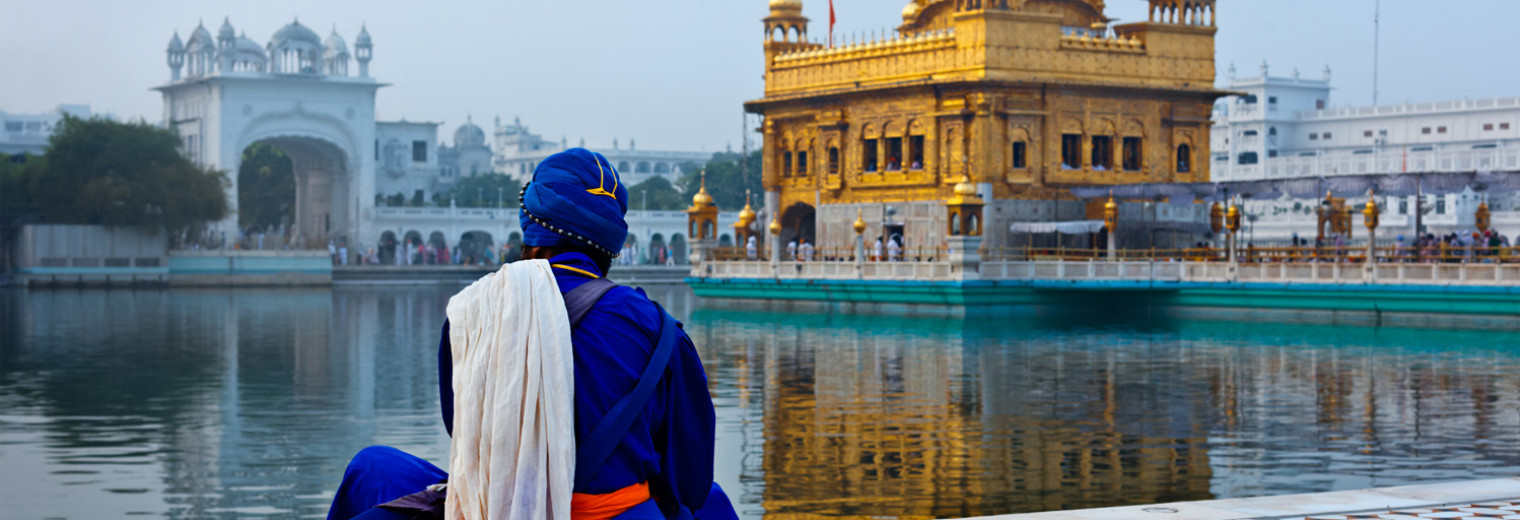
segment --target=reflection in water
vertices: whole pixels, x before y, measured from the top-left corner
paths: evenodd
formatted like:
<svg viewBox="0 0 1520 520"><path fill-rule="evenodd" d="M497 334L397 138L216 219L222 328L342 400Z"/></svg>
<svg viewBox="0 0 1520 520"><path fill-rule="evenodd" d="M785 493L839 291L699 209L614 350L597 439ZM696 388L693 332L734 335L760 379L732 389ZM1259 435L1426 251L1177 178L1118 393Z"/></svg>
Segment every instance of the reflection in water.
<svg viewBox="0 0 1520 520"><path fill-rule="evenodd" d="M656 287L649 292L687 322L708 367L719 418L718 476L746 517L947 517L1352 488L1520 474L1520 354L1507 334L1191 321L1131 323L1100 328L1048 309L1023 309L1004 317L961 320L747 312L700 308L683 287ZM434 357L444 304L457 287L207 291L0 291L0 499L8 517L118 518L134 513L178 517L271 516L321 518L348 456L369 444L390 444L442 463L448 449L437 412Z"/></svg>

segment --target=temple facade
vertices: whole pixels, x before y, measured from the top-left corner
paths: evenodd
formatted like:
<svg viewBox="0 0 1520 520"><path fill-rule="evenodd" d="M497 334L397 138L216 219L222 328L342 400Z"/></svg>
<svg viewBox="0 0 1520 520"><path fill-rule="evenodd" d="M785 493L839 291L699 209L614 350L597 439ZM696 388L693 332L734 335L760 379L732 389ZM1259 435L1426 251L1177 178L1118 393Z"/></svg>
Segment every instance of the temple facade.
<svg viewBox="0 0 1520 520"><path fill-rule="evenodd" d="M1209 181L1211 108L1224 93L1215 89L1214 0L1151 0L1149 21L1111 26L1102 0L913 0L904 8L901 27L884 39L835 45L807 41L809 24L799 0L770 0L770 14L765 20L765 98L746 103L747 111L763 115L765 212L761 226L773 221L781 244L801 238L822 248L848 248L854 239L852 223L861 215L867 225L866 238L899 236L907 248L942 248L949 230L944 203L964 179L985 202L985 249L1009 245L1009 224L1101 217L1102 206L1075 200L1068 188L1151 182Z"/></svg>

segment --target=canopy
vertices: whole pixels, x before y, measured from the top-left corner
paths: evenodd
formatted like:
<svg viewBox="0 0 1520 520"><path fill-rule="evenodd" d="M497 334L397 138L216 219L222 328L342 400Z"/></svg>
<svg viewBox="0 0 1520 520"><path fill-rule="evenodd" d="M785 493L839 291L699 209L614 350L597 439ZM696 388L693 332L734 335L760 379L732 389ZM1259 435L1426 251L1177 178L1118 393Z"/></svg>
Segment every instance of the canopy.
<svg viewBox="0 0 1520 520"><path fill-rule="evenodd" d="M1091 220L1087 221L1047 222L1018 222L1011 224L1011 232L1022 234L1030 234L1057 233L1069 235L1087 235L1099 232L1104 226L1104 222L1100 220Z"/></svg>

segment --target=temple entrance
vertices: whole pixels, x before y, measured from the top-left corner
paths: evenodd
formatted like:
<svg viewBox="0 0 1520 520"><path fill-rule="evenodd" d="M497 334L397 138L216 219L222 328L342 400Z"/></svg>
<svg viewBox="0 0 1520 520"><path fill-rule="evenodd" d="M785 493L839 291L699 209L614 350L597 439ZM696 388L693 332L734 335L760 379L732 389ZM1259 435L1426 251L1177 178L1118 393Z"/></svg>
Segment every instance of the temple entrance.
<svg viewBox="0 0 1520 520"><path fill-rule="evenodd" d="M397 255L399 242L394 232L387 231L382 234L377 247L377 253L380 265L397 265Z"/></svg>
<svg viewBox="0 0 1520 520"><path fill-rule="evenodd" d="M816 240L816 210L811 206L804 203L796 203L789 207L783 212L781 221L782 229L779 239L783 247L795 241L799 243L803 240L818 247Z"/></svg>
<svg viewBox="0 0 1520 520"><path fill-rule="evenodd" d="M336 245L357 247L346 234L356 224L349 217L350 197L346 154L337 145L322 139L303 137L273 137L254 141L243 150L238 168L237 197L239 226L246 230L286 229L292 249L325 249L330 242Z"/></svg>

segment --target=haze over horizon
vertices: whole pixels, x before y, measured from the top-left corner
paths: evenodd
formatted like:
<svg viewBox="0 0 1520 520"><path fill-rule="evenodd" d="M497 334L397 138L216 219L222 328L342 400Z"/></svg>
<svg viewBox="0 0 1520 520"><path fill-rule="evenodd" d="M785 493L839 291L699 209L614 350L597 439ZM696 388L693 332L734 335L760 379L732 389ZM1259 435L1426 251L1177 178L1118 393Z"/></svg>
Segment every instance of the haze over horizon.
<svg viewBox="0 0 1520 520"><path fill-rule="evenodd" d="M162 98L150 89L170 79L163 50L176 30L184 40L201 20L213 34L225 18L260 44L295 17L324 37L335 29L351 45L363 23L376 42L371 75L387 84L376 101L379 119L441 122L439 139L450 142L453 129L470 117L489 132L494 116L507 123L517 116L536 133L602 148L636 139L640 148L715 151L740 147L742 102L762 96L762 18L768 13L766 0L635 2L607 0L579 3L508 0L480 3L450 2L428 6L390 1L309 3L281 0L262 2L155 0L132 2L6 0L0 22L0 109L12 113L42 113L63 104L89 104L95 112L159 122ZM1512 24L1520 18L1520 1L1464 0L1461 9L1431 9L1428 2L1385 0L1382 4L1381 104L1520 95L1520 69L1482 65L1504 59L1501 49L1513 47ZM1318 78L1327 64L1333 69L1334 106L1371 104L1374 0L1227 0L1220 3L1216 72L1221 86L1231 63L1241 76L1256 76L1264 59L1275 76L1290 76L1295 67L1307 78ZM904 0L836 0L836 43L884 33L899 23ZM1145 20L1146 2L1139 0L1110 0L1106 12L1120 23ZM827 38L828 1L804 0L813 39Z"/></svg>

